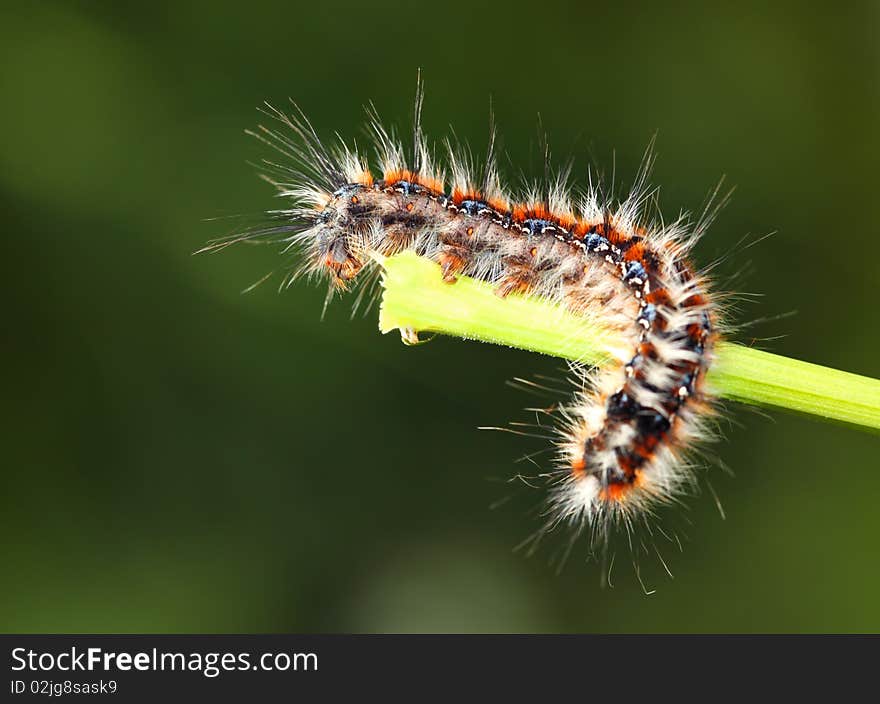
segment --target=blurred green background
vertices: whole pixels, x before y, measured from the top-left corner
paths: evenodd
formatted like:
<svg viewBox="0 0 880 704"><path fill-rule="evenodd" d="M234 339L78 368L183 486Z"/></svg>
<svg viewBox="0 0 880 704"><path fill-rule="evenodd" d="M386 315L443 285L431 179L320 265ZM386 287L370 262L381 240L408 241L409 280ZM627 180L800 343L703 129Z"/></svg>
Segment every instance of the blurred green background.
<svg viewBox="0 0 880 704"><path fill-rule="evenodd" d="M279 295L271 282L244 296L240 291L280 263L271 247L238 247L214 256L190 256L206 241L234 230L235 220L209 220L278 206L249 163L271 154L242 132L260 121L256 106L296 98L324 134L361 135L364 102L374 100L382 115L407 127L417 66L426 79L425 127L440 138L450 125L479 152L484 148L490 94L512 164L537 177L536 126L539 113L556 155L575 155L582 175L591 159L629 179L651 134L659 129L657 173L664 213L697 207L722 173L738 190L695 256L703 264L732 249L744 235L776 234L724 264L725 275L748 269L736 288L764 295L739 312L741 322L796 310L798 315L744 330L774 351L865 374L880 376L876 304L880 235L880 8L877 3L813 6L800 3L664 6L659 3L511 2L489 9L471 4L269 3L7 2L0 31L0 200L4 217L3 486L0 513L0 627L6 631L880 631L878 437L805 419L733 408L726 439L712 449L737 475L709 472L727 515L723 521L708 490L669 521L686 526L684 551L664 549L674 580L651 558L642 559L642 578L656 593L645 597L624 552L619 554L612 589L600 589L599 569L579 542L561 575L547 563L565 541L552 540L530 559L512 548L535 529L539 493L505 482L524 466L513 461L541 443L474 429L522 419L533 398L504 384L514 376L561 375L559 360L443 338L414 349L376 331L375 313L349 321L351 300L335 301L322 322L323 289L302 283Z"/></svg>

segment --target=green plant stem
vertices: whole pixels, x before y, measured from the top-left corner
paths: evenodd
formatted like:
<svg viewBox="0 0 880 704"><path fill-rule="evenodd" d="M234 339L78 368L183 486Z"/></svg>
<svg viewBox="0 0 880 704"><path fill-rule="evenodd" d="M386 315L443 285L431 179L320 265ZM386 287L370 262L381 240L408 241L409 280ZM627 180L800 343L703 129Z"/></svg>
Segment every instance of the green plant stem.
<svg viewBox="0 0 880 704"><path fill-rule="evenodd" d="M612 341L604 330L545 299L527 296L497 297L489 284L462 276L453 285L443 281L437 264L410 252L382 260L384 289L379 322L381 332L400 330L405 341L414 342L418 332L434 332L519 348L591 364L602 363ZM880 431L880 381L724 341L716 346L716 359L706 380L716 395L746 403L777 407Z"/></svg>

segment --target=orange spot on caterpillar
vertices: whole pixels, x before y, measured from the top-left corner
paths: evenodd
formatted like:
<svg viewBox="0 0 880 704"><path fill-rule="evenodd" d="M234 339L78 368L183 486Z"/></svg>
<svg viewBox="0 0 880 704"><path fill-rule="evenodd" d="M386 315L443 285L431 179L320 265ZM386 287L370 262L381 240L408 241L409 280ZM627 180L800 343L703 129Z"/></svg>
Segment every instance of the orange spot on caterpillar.
<svg viewBox="0 0 880 704"><path fill-rule="evenodd" d="M350 199L350 202L353 204L357 204L361 201L360 200L357 195L352 195Z"/></svg>
<svg viewBox="0 0 880 704"><path fill-rule="evenodd" d="M698 341L703 337L704 332L702 326L696 323L692 323L687 326L686 331L689 338L693 340Z"/></svg>
<svg viewBox="0 0 880 704"><path fill-rule="evenodd" d="M706 298L699 294L693 294L685 300L682 304L683 307L695 307L702 306L706 304Z"/></svg>
<svg viewBox="0 0 880 704"><path fill-rule="evenodd" d="M601 500L615 502L620 502L624 500L626 496L633 488L633 484L627 483L615 483L609 485L601 490L598 495Z"/></svg>
<svg viewBox="0 0 880 704"><path fill-rule="evenodd" d="M644 243L638 242L628 248L624 254L624 260L629 261L642 260L646 251Z"/></svg>
<svg viewBox="0 0 880 704"><path fill-rule="evenodd" d="M661 436L656 434L650 434L642 437L638 443L634 446L634 450L638 456L642 458L646 461L650 461L653 455L655 450L661 439Z"/></svg>
<svg viewBox="0 0 880 704"><path fill-rule="evenodd" d="M480 192L472 189L464 190L455 187L452 194L452 200L455 205L460 205L464 200L483 201L483 197Z"/></svg>
<svg viewBox="0 0 880 704"><path fill-rule="evenodd" d="M571 232L573 236L579 239L583 239L586 234L588 233L592 226L588 223L580 220L576 220L573 224L571 228Z"/></svg>
<svg viewBox="0 0 880 704"><path fill-rule="evenodd" d="M534 218L539 219L550 220L554 218L550 211L544 204L538 203L539 204L534 204L529 209L529 215Z"/></svg>
<svg viewBox="0 0 880 704"><path fill-rule="evenodd" d="M529 250L529 254L533 257L535 257L536 256L538 251L537 247L533 247Z"/></svg>
<svg viewBox="0 0 880 704"><path fill-rule="evenodd" d="M407 203L406 208L407 211L411 213L414 208L414 204L411 202L409 203Z"/></svg>
<svg viewBox="0 0 880 704"><path fill-rule="evenodd" d="M559 224L563 228L570 231L573 229L577 222L576 218L570 213L563 213L565 214L556 215L555 219Z"/></svg>
<svg viewBox="0 0 880 704"><path fill-rule="evenodd" d="M444 188L444 184L438 179L425 176L406 169L395 169L383 175L383 179L387 185L392 185L398 182L403 181L420 186L435 194L439 194L443 192Z"/></svg>
<svg viewBox="0 0 880 704"><path fill-rule="evenodd" d="M444 192L444 183L438 179L426 177L419 175L416 181L421 186L435 194L440 194Z"/></svg>
<svg viewBox="0 0 880 704"><path fill-rule="evenodd" d="M664 288L658 288L653 290L646 296L645 300L649 303L657 305L660 304L669 305L671 301L668 291Z"/></svg>
<svg viewBox="0 0 880 704"><path fill-rule="evenodd" d="M392 185L400 181L412 182L413 175L410 171L402 169L396 169L384 174L383 179L387 185Z"/></svg>
<svg viewBox="0 0 880 704"><path fill-rule="evenodd" d="M487 202L490 207L497 211L501 213L507 212L509 210L510 206L508 202L500 198L490 198Z"/></svg>
<svg viewBox="0 0 880 704"><path fill-rule="evenodd" d="M473 236L474 232L474 228L472 227L468 227L466 230L467 237L468 236Z"/></svg>
<svg viewBox="0 0 880 704"><path fill-rule="evenodd" d="M628 237L617 229L612 225L605 227L603 224L602 229L605 237L613 244L620 245L627 241Z"/></svg>

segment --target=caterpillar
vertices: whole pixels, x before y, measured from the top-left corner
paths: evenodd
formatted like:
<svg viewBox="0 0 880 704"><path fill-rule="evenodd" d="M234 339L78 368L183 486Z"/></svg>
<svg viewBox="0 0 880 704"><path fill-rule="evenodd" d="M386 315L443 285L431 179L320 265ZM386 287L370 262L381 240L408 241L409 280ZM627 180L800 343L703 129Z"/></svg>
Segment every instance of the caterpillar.
<svg viewBox="0 0 880 704"><path fill-rule="evenodd" d="M496 162L494 120L486 159L478 169L466 148L446 139L443 159L437 159L421 128L422 84L416 94L411 149L370 110L369 130L378 156L379 172L374 176L364 155L341 140L328 147L298 106L290 114L267 106L266 112L280 123L281 129L262 126L253 134L285 156L288 163L267 162L269 179L288 206L270 213L273 222L230 239L271 239L297 251L297 261L286 276L287 283L303 274L328 279L331 292L348 290L376 269L375 255L389 256L408 250L439 263L441 277L452 286L462 275L490 283L499 296L533 294L558 302L576 315L598 321L615 339L608 364L581 371L573 400L563 408L556 461L546 505L547 528L566 523L604 536L621 524L629 528L663 504L677 501L695 482L692 449L711 436L715 401L704 380L722 329L718 304L707 276L696 271L688 257L714 215L709 206L696 221L684 214L670 224L651 214L648 178L654 157L650 148L632 188L624 198L613 199L593 177L581 192L570 188L570 166L516 197L503 185Z"/></svg>

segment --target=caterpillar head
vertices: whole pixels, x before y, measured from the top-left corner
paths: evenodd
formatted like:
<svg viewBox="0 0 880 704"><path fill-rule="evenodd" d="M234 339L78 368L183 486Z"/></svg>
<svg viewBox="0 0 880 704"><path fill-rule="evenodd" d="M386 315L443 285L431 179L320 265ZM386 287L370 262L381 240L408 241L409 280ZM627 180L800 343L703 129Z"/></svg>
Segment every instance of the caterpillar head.
<svg viewBox="0 0 880 704"><path fill-rule="evenodd" d="M316 261L329 272L334 283L343 287L358 274L366 262L366 254L373 208L369 201L370 190L362 184L350 183L340 188L332 194L315 219L315 226L308 231L314 236L314 245L317 255Z"/></svg>

